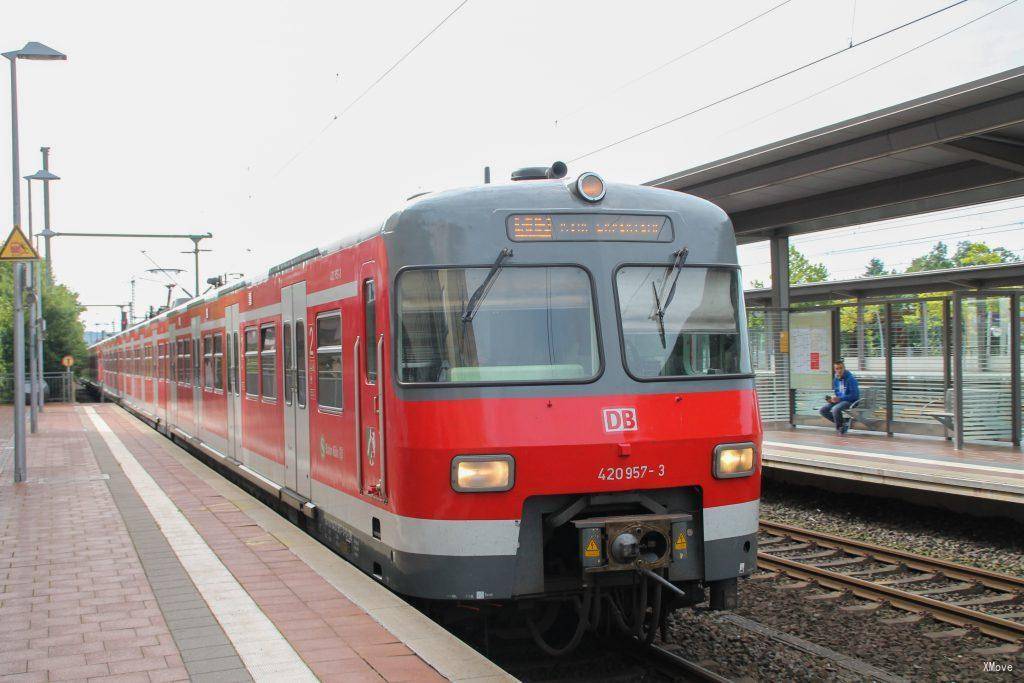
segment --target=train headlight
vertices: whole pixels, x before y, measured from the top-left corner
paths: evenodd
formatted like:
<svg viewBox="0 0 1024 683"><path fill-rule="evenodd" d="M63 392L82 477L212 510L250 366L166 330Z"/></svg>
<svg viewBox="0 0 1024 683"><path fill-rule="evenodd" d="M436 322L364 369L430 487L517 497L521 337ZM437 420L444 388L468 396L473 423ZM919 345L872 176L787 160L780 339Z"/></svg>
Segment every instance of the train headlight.
<svg viewBox="0 0 1024 683"><path fill-rule="evenodd" d="M754 445L750 443L740 444L721 444L715 448L713 460L713 473L716 478L732 478L749 476L753 474L756 466L756 450Z"/></svg>
<svg viewBox="0 0 1024 683"><path fill-rule="evenodd" d="M454 490L461 492L493 492L510 490L514 484L515 466L513 457L509 455L461 455L455 457L452 462L451 473L451 483Z"/></svg>
<svg viewBox="0 0 1024 683"><path fill-rule="evenodd" d="M605 185L603 180L596 174L592 172L584 172L576 180L576 188L579 195L584 199L588 201L595 202L600 201L605 195Z"/></svg>

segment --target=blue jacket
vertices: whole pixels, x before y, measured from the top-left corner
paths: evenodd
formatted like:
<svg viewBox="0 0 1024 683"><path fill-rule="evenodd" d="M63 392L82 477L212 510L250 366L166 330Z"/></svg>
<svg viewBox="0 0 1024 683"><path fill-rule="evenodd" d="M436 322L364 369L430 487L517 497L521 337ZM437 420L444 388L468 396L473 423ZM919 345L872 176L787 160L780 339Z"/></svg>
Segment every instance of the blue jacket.
<svg viewBox="0 0 1024 683"><path fill-rule="evenodd" d="M846 369L841 378L836 378L833 373L833 391L836 397L841 401L855 402L860 399L859 385L854 375Z"/></svg>

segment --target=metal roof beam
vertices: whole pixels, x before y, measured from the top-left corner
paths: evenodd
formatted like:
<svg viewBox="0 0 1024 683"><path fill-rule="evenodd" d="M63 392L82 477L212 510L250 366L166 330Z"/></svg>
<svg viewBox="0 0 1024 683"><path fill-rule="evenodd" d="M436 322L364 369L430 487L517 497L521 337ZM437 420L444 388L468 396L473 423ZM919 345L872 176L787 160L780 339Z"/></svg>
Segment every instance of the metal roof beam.
<svg viewBox="0 0 1024 683"><path fill-rule="evenodd" d="M773 234L792 236L892 219L925 214L937 211L959 208L1011 198L1024 196L1024 178L1017 180L944 194L931 196L882 206L872 206L843 213L812 218L778 228L760 229L737 234L738 245L767 240Z"/></svg>
<svg viewBox="0 0 1024 683"><path fill-rule="evenodd" d="M749 191L874 159L996 130L1011 125L1024 122L1024 93L1016 93L1008 96L851 140L701 182L698 177L711 169L650 183L655 186L682 191L710 199Z"/></svg>
<svg viewBox="0 0 1024 683"><path fill-rule="evenodd" d="M974 290L1010 286L1024 286L1024 263L1004 263L990 265L872 277L792 285L790 289L790 297L793 302L821 301L845 298L857 298L941 292L956 289ZM757 289L745 291L745 301L768 304L771 297L771 289Z"/></svg>
<svg viewBox="0 0 1024 683"><path fill-rule="evenodd" d="M956 154L1015 172L1024 175L1024 144L1011 138L1000 136L979 136L952 141L937 146L943 149Z"/></svg>
<svg viewBox="0 0 1024 683"><path fill-rule="evenodd" d="M735 213L731 216L737 236L774 230L774 234L781 232L789 235L877 220L915 213L911 210L881 211L876 217L868 219L843 215L874 208L886 207L1023 179L1020 174L1006 169L972 161L882 180L849 188ZM827 218L837 218L834 225L800 226L801 223ZM965 201L925 210L932 210L970 203Z"/></svg>

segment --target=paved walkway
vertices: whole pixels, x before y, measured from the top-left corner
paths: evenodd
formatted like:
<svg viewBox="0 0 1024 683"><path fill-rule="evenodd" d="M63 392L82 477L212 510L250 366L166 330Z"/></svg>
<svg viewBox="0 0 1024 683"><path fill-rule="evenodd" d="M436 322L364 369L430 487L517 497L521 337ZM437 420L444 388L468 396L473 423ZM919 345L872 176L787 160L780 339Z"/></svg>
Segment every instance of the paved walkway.
<svg viewBox="0 0 1024 683"><path fill-rule="evenodd" d="M326 680L364 681L501 680L503 672L425 617L230 483L119 408L109 405L47 407L38 434L28 440L29 481L12 485L9 463L0 475L0 674L7 680L171 681Z"/></svg>

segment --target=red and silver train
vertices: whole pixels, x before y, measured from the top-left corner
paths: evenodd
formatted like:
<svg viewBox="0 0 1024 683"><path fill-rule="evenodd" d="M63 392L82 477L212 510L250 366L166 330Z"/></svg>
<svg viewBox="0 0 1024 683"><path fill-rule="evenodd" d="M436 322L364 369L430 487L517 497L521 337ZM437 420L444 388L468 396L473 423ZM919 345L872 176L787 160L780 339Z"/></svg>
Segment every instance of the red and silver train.
<svg viewBox="0 0 1024 683"><path fill-rule="evenodd" d="M726 214L707 201L671 191L605 182L593 172L566 179L564 164L518 170L510 182L417 196L375 229L285 261L262 278L220 288L92 346L95 385L167 435L205 454L291 510L292 517L342 556L399 593L420 598L510 604L532 616L531 630L539 636L539 607L566 598L583 630L606 618L645 638L671 608L710 600L713 608L735 605L736 578L754 571L760 483L761 428L751 368L734 234Z"/></svg>

